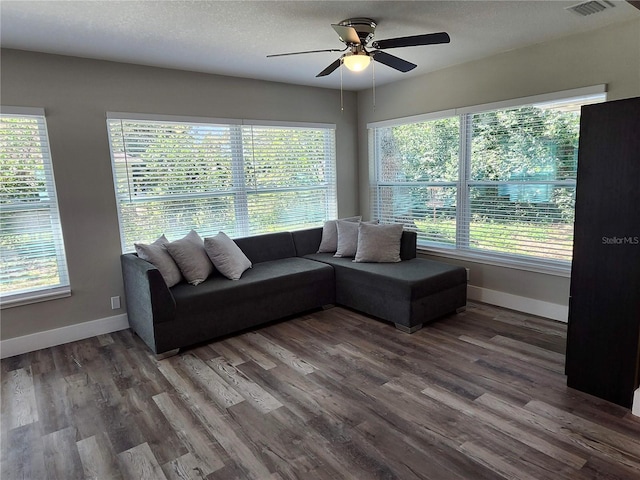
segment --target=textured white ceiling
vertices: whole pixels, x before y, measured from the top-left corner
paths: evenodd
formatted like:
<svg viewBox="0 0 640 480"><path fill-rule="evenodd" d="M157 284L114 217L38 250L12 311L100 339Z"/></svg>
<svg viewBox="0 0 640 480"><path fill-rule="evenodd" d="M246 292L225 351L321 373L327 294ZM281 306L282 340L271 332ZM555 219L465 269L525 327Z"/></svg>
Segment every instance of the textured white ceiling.
<svg viewBox="0 0 640 480"><path fill-rule="evenodd" d="M388 52L419 65L411 72L403 74L380 64L375 67L376 85L383 84L513 49L639 17L640 11L623 1L614 1L615 7L587 17L581 17L564 9L581 1L242 1L238 0L222 1L22 1L0 0L0 43L4 47L156 66L330 88L340 88L340 70L322 79L314 76L339 57L340 53L320 53L289 57L266 58L266 54L344 47L330 25L352 17L367 17L378 21L375 40L443 31L451 35L451 44L393 49ZM351 90L370 89L372 70L359 73L343 71L344 88Z"/></svg>

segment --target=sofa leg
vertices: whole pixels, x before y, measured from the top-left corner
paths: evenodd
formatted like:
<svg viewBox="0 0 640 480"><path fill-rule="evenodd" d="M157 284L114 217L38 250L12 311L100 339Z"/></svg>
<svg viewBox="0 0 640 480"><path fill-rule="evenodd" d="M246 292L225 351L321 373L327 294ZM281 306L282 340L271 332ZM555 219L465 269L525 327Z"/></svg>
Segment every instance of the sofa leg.
<svg viewBox="0 0 640 480"><path fill-rule="evenodd" d="M467 305L460 307L456 309L456 313L460 313L465 312L467 307L465 306Z"/></svg>
<svg viewBox="0 0 640 480"><path fill-rule="evenodd" d="M155 357L156 360L163 360L170 357L177 355L179 352L179 348L177 348L158 354L156 354Z"/></svg>
<svg viewBox="0 0 640 480"><path fill-rule="evenodd" d="M395 327L399 330L405 333L411 334L417 331L423 327L423 324L418 324L411 327L409 327L396 323L395 322Z"/></svg>

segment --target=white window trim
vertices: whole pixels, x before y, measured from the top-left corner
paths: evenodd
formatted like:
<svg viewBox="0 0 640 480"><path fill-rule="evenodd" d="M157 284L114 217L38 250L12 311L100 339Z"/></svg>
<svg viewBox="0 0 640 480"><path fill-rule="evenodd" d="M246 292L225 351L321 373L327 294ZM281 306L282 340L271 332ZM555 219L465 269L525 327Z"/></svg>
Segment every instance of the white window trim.
<svg viewBox="0 0 640 480"><path fill-rule="evenodd" d="M9 295L5 298L3 298L1 303L0 308L4 309L16 307L47 301L64 298L72 296L70 286L60 286L58 287L52 287L33 292Z"/></svg>
<svg viewBox="0 0 640 480"><path fill-rule="evenodd" d="M531 104L551 103L560 100L584 100L604 94L607 102L607 84L601 84L585 87L470 106L368 123L367 127L369 131L370 173L371 196L375 196L373 189L378 186L377 179L378 163L375 159L376 142L374 132L376 128L391 127L440 119L456 116L460 116L460 145L459 158L466 158L465 165L460 165L464 170L469 168L470 157L467 153L469 137L467 125L464 120L470 118L469 114L521 106ZM456 247L447 247L436 245L420 245L416 249L423 254L463 260L490 265L570 278L571 263L558 260L531 259L513 254L504 254L474 251L460 246L460 239L463 234L460 224L464 214L456 214ZM466 173L459 173L457 186L458 204L461 208L467 208L468 204L465 197L468 193L464 187L470 183L466 178ZM560 185L575 186L575 180L548 182ZM375 207L375 201L371 201L371 206ZM427 186L428 182L419 184ZM373 214L373 207L370 213Z"/></svg>
<svg viewBox="0 0 640 480"><path fill-rule="evenodd" d="M520 106L528 104L536 104L556 101L563 99L569 99L582 100L594 96L600 95L607 92L607 84L600 84L598 85L524 97L476 105L468 107L462 107L416 115L367 123L367 129L399 126L414 123L418 123L466 114L488 111Z"/></svg>
<svg viewBox="0 0 640 480"><path fill-rule="evenodd" d="M192 123L197 124L206 123L211 124L242 125L242 120L238 119L220 118L209 117L187 116L139 113L125 112L106 112L106 118L109 120L132 120L143 121L166 122Z"/></svg>
<svg viewBox="0 0 640 480"><path fill-rule="evenodd" d="M28 107L10 106L0 106L0 113L8 115L15 115L38 116L45 116L45 109L40 107Z"/></svg>
<svg viewBox="0 0 640 480"><path fill-rule="evenodd" d="M298 122L270 120L243 119L190 116L138 113L125 112L106 112L106 118L116 120L130 120L147 121L170 122L201 124L228 125L265 126L270 126L284 128L302 128L317 129L319 128L336 130L336 124L328 123Z"/></svg>
<svg viewBox="0 0 640 480"><path fill-rule="evenodd" d="M456 114L458 115L503 109L522 106L523 105L534 104L549 103L559 100L569 99L574 100L585 100L591 97L600 95L607 92L607 84L598 85L542 94L477 105L469 107L465 107L456 109Z"/></svg>

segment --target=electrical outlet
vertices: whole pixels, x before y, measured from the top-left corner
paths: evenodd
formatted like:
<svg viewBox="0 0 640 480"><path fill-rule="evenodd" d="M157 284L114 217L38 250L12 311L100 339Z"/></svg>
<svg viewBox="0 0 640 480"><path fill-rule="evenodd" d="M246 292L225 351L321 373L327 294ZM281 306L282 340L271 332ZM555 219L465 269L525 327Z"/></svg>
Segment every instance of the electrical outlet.
<svg viewBox="0 0 640 480"><path fill-rule="evenodd" d="M115 297L111 297L111 308L115 310L121 308L121 305L120 296L113 296Z"/></svg>

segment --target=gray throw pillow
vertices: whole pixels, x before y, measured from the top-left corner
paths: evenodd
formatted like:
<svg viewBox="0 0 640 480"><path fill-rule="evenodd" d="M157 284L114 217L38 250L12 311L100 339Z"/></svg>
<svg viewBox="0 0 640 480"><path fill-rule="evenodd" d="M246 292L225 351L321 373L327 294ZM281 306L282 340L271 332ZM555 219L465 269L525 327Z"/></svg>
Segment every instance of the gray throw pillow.
<svg viewBox="0 0 640 480"><path fill-rule="evenodd" d="M337 250L333 257L354 257L356 253L358 241L358 226L363 223L370 225L377 225L379 221L375 220L364 222L358 222L338 220L336 222L338 233L338 243Z"/></svg>
<svg viewBox="0 0 640 480"><path fill-rule="evenodd" d="M159 271L168 287L172 287L182 280L182 276L179 268L165 247L169 243L164 234L151 244L135 243L134 245L136 252L140 258L149 262L155 266Z"/></svg>
<svg viewBox="0 0 640 480"><path fill-rule="evenodd" d="M180 269L181 273L190 284L197 285L203 282L215 270L205 250L203 241L195 230L191 230L184 238L168 243L166 247L168 251Z"/></svg>
<svg viewBox="0 0 640 480"><path fill-rule="evenodd" d="M220 232L214 237L209 237L204 239L204 245L206 252L216 269L223 275L231 280L236 280L240 279L244 271L252 267L252 263L232 239L227 236L224 232Z"/></svg>
<svg viewBox="0 0 640 480"><path fill-rule="evenodd" d="M333 257L353 257L355 254L357 249L358 231L359 222L354 222L342 220L337 220L336 222L338 238L337 241L337 249Z"/></svg>
<svg viewBox="0 0 640 480"><path fill-rule="evenodd" d="M336 224L337 220L331 220L324 222L321 243L317 253L335 253L337 250L338 239L337 226ZM361 216L356 216L340 219L342 221L359 222L361 220Z"/></svg>
<svg viewBox="0 0 640 480"><path fill-rule="evenodd" d="M361 223L358 231L357 250L355 255L354 262L376 262L383 263L400 262L400 246L403 229L403 224L374 225Z"/></svg>

